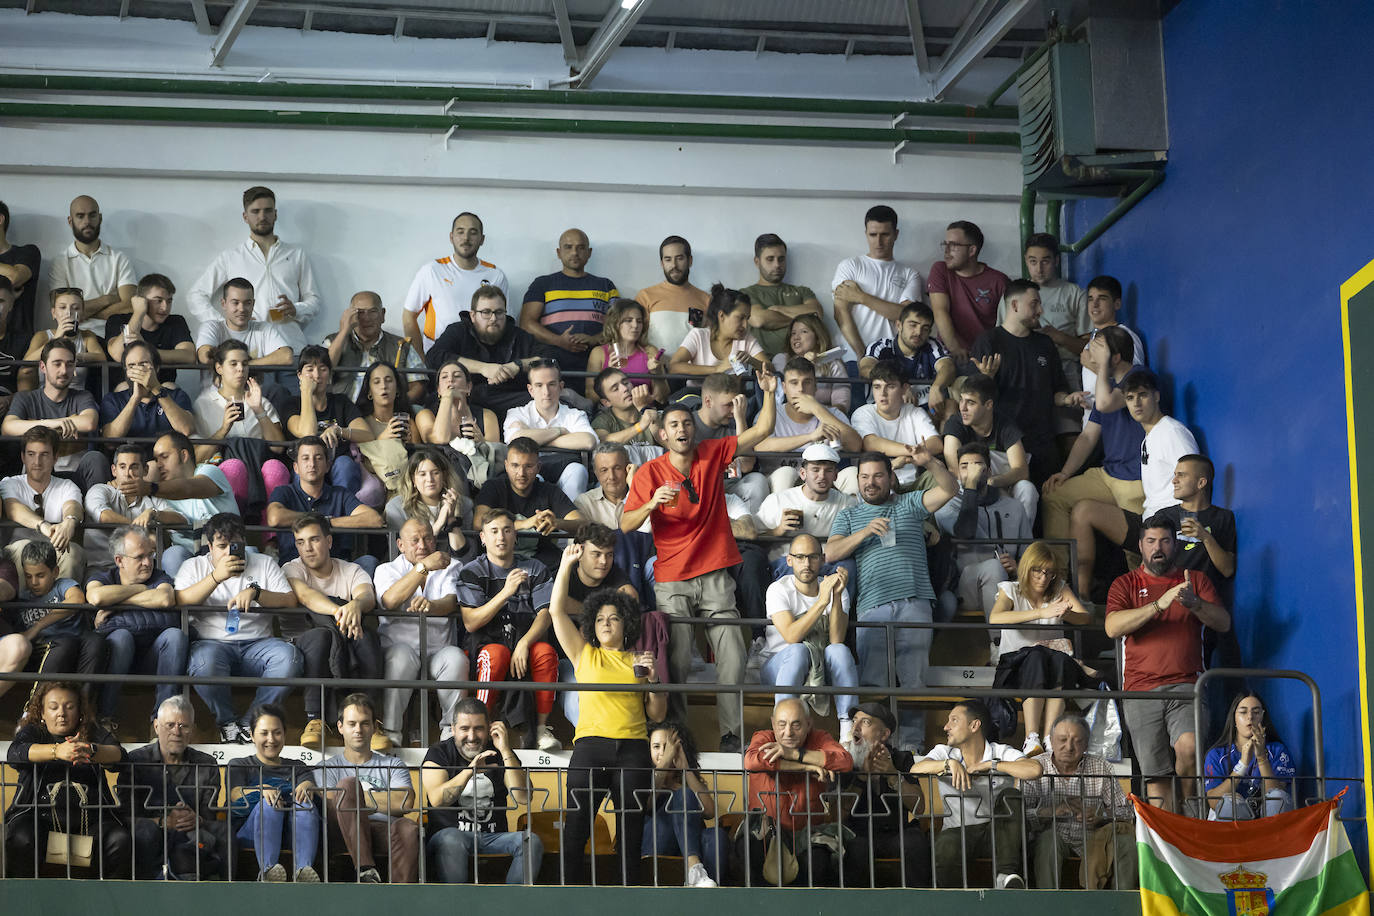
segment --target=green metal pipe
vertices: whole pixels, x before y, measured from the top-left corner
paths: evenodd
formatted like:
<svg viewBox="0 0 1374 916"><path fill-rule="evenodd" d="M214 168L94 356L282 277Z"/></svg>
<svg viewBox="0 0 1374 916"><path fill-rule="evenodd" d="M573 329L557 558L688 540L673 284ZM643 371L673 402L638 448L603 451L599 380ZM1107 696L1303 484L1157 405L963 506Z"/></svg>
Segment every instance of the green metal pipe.
<svg viewBox="0 0 1374 916"><path fill-rule="evenodd" d="M990 94L984 104L988 107L994 106L1005 92L1015 83L1017 79L1047 53L1056 44L1064 38L1065 34L1062 28L1051 34L1047 41L1043 44L1001 83Z"/></svg>
<svg viewBox="0 0 1374 916"><path fill-rule="evenodd" d="M406 85L261 82L180 79L84 77L0 74L0 89L23 90L266 98L386 101L426 101L547 106L612 107L667 109L695 109L888 116L904 115L987 120L1016 120L1016 106L970 106L947 103L896 101L633 92L476 88Z"/></svg>
<svg viewBox="0 0 1374 916"><path fill-rule="evenodd" d="M1077 241L1071 244L1061 246L1062 251L1073 254L1078 254L1103 234L1164 180L1164 171L1154 171Z"/></svg>
<svg viewBox="0 0 1374 916"><path fill-rule="evenodd" d="M1030 235L1034 233L1034 211L1036 199L1036 192L1033 188L1025 187L1022 193L1019 218L1021 248L1023 252ZM1023 259L1023 276L1025 275L1024 258Z"/></svg>
<svg viewBox="0 0 1374 916"><path fill-rule="evenodd" d="M1063 208L1064 204L1063 200L1049 200L1046 204L1046 233L1053 235L1057 241L1060 237Z"/></svg>
<svg viewBox="0 0 1374 916"><path fill-rule="evenodd" d="M903 128L857 128L799 125L739 124L510 117L500 116L398 114L301 110L83 105L0 102L0 119L117 121L201 124L247 124L277 126L310 126L445 131L454 127L463 132L554 133L618 136L694 137L716 139L789 140L820 142L895 144L901 142L958 145L1019 146L1019 135L1012 132L988 132Z"/></svg>

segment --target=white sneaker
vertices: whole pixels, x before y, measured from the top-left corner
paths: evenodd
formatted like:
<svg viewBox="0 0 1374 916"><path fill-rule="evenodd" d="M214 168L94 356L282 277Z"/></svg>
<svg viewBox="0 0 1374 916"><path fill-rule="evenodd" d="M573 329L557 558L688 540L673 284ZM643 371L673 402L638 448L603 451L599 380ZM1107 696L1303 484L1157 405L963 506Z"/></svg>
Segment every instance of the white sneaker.
<svg viewBox="0 0 1374 916"><path fill-rule="evenodd" d="M1013 873L999 873L996 878L996 885L998 889L1025 889L1026 885L1024 880L1020 875Z"/></svg>
<svg viewBox="0 0 1374 916"><path fill-rule="evenodd" d="M545 725L537 727L537 746L538 750L546 752L556 752L562 749L561 743L554 735L551 727Z"/></svg>
<svg viewBox="0 0 1374 916"><path fill-rule="evenodd" d="M691 866L686 877L685 886L692 887L702 887L706 888L717 887L717 883L710 877L702 863L698 863Z"/></svg>
<svg viewBox="0 0 1374 916"><path fill-rule="evenodd" d="M839 742L842 744L848 744L852 737L853 726L851 718L841 718L839 721Z"/></svg>
<svg viewBox="0 0 1374 916"><path fill-rule="evenodd" d="M1038 733L1030 733L1026 737L1023 747L1023 754L1027 757L1033 757L1043 753L1044 749L1042 742L1041 737Z"/></svg>

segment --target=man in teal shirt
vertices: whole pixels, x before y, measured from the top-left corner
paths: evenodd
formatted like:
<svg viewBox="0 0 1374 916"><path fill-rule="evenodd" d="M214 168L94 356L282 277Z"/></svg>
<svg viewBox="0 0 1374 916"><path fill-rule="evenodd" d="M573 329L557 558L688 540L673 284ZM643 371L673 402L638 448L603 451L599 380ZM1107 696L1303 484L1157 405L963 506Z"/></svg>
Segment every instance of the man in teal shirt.
<svg viewBox="0 0 1374 916"><path fill-rule="evenodd" d="M832 564L853 555L858 569L858 619L861 623L902 622L931 623L934 594L929 578L923 522L958 493L958 484L940 459L931 455L921 444L908 448L913 464L930 471L937 484L931 489L898 495L893 492L894 476L890 457L873 451L860 457L858 465L858 483L862 502L838 512L825 548L825 561ZM930 628L896 628L894 634L895 684L905 688L922 688L933 634ZM893 686L887 666L886 634L883 628L871 626L858 629L857 644L861 685ZM898 732L899 748L919 753L924 749L924 713L903 709Z"/></svg>

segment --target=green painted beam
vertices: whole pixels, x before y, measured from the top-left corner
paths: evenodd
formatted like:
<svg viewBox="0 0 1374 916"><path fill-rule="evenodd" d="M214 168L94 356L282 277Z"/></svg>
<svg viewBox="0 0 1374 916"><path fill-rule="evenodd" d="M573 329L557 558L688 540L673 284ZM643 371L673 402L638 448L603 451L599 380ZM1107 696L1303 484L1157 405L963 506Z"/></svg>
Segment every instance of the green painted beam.
<svg viewBox="0 0 1374 916"><path fill-rule="evenodd" d="M666 109L694 109L881 116L896 117L901 115L988 120L1016 120L1017 107L992 105L976 106L931 102L669 93L477 88L409 85L268 82L146 78L60 76L0 74L0 88L14 90L234 97L372 101L449 101L488 104Z"/></svg>
<svg viewBox="0 0 1374 916"><path fill-rule="evenodd" d="M0 102L0 119L148 122L153 123L334 127L440 131L518 133L754 140L895 144L900 142L953 145L981 145L1012 148L1019 147L1019 135L1013 132L947 130L906 128L851 128L830 126L747 124L569 118L532 118L480 115L449 115L242 108L200 108L169 106L113 106L54 103Z"/></svg>

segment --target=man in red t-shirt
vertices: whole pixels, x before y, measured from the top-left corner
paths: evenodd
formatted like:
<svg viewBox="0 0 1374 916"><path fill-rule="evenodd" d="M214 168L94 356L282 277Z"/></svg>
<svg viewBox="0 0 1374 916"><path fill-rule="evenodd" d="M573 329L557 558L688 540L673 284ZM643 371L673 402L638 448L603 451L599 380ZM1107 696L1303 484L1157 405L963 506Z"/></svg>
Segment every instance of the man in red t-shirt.
<svg viewBox="0 0 1374 916"><path fill-rule="evenodd" d="M1160 692L1160 700L1125 700L1122 707L1146 786L1147 800L1160 807L1177 810L1172 774L1185 778L1196 776L1195 753L1196 740L1191 692L1204 666L1202 643L1204 626L1226 633L1232 623L1212 582L1203 573L1178 569L1175 565L1176 541L1173 522L1161 514L1144 521L1138 545L1143 565L1115 580L1109 591L1105 629L1109 638L1123 638L1123 690ZM1189 781L1182 788L1191 795L1197 788Z"/></svg>
<svg viewBox="0 0 1374 916"><path fill-rule="evenodd" d="M649 519L657 556L654 573L657 607L668 616L738 617L734 583L727 568L742 562L725 507L725 473L739 450L751 450L772 432L776 415L776 376L766 371L757 378L765 397L754 424L740 435L698 442L695 415L690 408L675 403L664 410L658 435L668 453L648 461L634 473L620 522L621 532L633 532ZM737 684L743 682L747 645L739 627L731 625L709 626L706 633L714 654L718 684ZM717 704L722 752L740 752L741 712L737 698L720 693ZM670 627L669 670L673 682L684 683L691 667L692 627L678 625Z"/></svg>
<svg viewBox="0 0 1374 916"><path fill-rule="evenodd" d="M983 234L977 225L960 219L948 225L942 245L943 259L935 262L929 271L927 287L939 337L959 363L967 360L971 346L981 333L995 326L998 309L1009 280L1005 274L980 261L984 240Z"/></svg>

